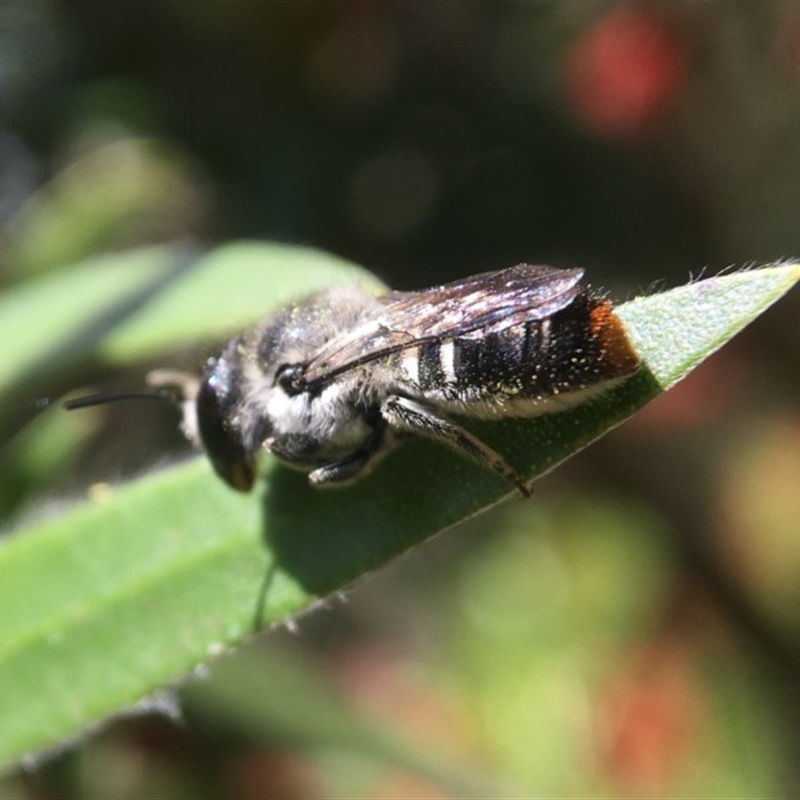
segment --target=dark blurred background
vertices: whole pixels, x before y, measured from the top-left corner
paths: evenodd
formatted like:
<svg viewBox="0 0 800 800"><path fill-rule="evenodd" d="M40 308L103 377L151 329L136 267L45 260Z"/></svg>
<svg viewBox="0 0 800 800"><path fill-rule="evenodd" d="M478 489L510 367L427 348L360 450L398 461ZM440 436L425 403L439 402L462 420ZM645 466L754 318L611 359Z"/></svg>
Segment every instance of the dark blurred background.
<svg viewBox="0 0 800 800"><path fill-rule="evenodd" d="M0 4L0 284L9 285L95 254L156 242L190 241L204 246L248 237L312 244L363 264L398 288L418 287L522 261L579 267L621 299L730 267L800 255L800 3L791 0L596 2L580 0L27 0ZM355 707L425 748L467 764L514 795L790 796L800 791L800 417L797 410L800 340L796 293L646 412L544 481L530 505L510 504L444 537L359 587L348 601L301 622L299 637L277 633L252 646L260 658L300 660ZM449 797L453 792L429 777L371 761L367 755L301 746L277 726L271 742L253 741L188 702L182 724L154 714L118 723L59 756L0 783L8 797Z"/></svg>

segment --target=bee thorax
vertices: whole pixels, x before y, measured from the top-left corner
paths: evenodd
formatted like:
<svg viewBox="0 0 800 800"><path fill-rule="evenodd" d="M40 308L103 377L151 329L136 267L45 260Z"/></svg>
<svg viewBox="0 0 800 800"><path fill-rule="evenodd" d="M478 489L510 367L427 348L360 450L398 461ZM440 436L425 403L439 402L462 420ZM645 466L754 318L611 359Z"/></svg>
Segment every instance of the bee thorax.
<svg viewBox="0 0 800 800"><path fill-rule="evenodd" d="M267 386L268 381L263 375L251 383L238 417L244 438L253 450L264 447L283 460L299 465L315 464L350 452L362 444L374 431L368 421L370 403L364 398L365 390L356 376L334 382L317 392L306 391L290 395L278 385Z"/></svg>

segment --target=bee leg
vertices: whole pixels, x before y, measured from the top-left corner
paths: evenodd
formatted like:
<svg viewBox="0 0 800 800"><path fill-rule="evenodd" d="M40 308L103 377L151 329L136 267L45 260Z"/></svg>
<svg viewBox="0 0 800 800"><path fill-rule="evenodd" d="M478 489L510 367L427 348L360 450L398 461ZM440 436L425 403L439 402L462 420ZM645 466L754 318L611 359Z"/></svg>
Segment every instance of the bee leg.
<svg viewBox="0 0 800 800"><path fill-rule="evenodd" d="M378 456L382 455L391 447L385 436L385 424L380 429L375 431L359 449L344 458L318 467L309 473L308 478L313 485L322 487L332 484L341 484L346 483L366 474L377 461Z"/></svg>
<svg viewBox="0 0 800 800"><path fill-rule="evenodd" d="M392 428L422 436L447 444L461 454L494 471L518 488L523 497L528 497L533 493L523 478L497 453L463 428L449 420L439 416L430 408L420 403L405 397L391 396L381 405L381 411L384 418Z"/></svg>

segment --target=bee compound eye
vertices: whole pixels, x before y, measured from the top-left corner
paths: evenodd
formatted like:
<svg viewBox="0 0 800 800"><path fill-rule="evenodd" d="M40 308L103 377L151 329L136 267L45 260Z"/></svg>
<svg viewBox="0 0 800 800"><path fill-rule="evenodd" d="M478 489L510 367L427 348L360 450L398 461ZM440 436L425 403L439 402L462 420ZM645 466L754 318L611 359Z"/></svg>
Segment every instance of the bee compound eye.
<svg viewBox="0 0 800 800"><path fill-rule="evenodd" d="M215 379L219 376L213 374L202 381L196 402L199 434L204 448L215 471L229 485L240 491L250 491L255 477L255 465L252 454L244 444L240 431L231 421L232 401L227 386Z"/></svg>
<svg viewBox="0 0 800 800"><path fill-rule="evenodd" d="M278 367L275 380L277 385L281 387L285 393L291 396L301 393L303 389L302 383L303 365L297 364L285 364Z"/></svg>

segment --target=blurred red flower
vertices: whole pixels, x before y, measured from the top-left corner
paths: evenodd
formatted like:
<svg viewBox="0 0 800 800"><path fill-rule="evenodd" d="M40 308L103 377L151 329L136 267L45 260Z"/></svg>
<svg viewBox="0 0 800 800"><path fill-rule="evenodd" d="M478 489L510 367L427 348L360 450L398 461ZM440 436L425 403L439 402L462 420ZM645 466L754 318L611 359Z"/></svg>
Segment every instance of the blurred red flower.
<svg viewBox="0 0 800 800"><path fill-rule="evenodd" d="M685 39L674 22L643 8L626 7L615 9L578 37L566 54L564 62L564 85L566 101L572 112L582 125L596 134L615 139L632 139L651 131L672 107L686 81L688 60Z"/></svg>

